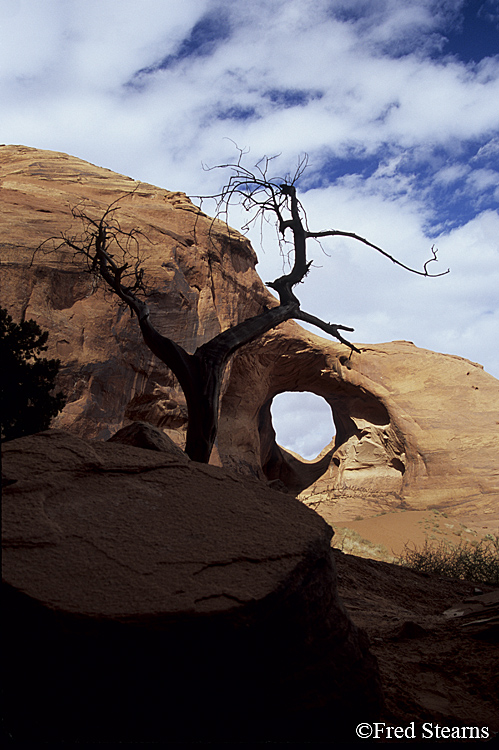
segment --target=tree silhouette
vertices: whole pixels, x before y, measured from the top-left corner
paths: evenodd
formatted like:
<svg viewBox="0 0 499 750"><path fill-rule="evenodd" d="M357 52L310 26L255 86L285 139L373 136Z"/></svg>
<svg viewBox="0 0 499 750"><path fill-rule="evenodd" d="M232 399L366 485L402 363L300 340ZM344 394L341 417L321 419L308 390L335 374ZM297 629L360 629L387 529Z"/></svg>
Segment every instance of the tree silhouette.
<svg viewBox="0 0 499 750"><path fill-rule="evenodd" d="M293 177L273 178L268 174L272 159L263 159L251 171L242 166L243 153L240 149L237 163L217 166L231 170L231 178L219 194L205 197L216 199L218 216L227 216L231 204L238 202L251 214L250 221L272 217L282 239L291 234L292 267L289 273L267 283L279 295L279 302L255 316L227 329L199 347L191 354L175 341L162 335L152 324L147 300L147 292L139 249L140 232L126 232L121 228L117 215L120 198L111 204L100 218L94 218L80 208L73 209L73 216L82 222L84 230L78 237L65 234L56 249L66 246L85 259L89 271L104 279L108 287L137 317L144 341L152 352L169 367L177 378L185 395L188 411L188 420L185 451L191 459L205 463L209 461L217 433L220 391L225 368L231 356L240 348L289 319L297 319L314 325L341 342L352 351L360 352L340 331L354 331L350 327L326 322L301 309L299 300L293 290L308 274L311 263L307 258L307 240L329 236L351 237L367 245L407 270L425 276L433 276L428 271L428 263L436 259L436 250L421 272L410 268L367 240L353 233L336 230L313 232L308 229L304 210L297 197L296 185L306 166L306 159L302 160Z"/></svg>
<svg viewBox="0 0 499 750"><path fill-rule="evenodd" d="M60 360L44 358L41 353L47 350L48 332L43 332L34 320L24 321L16 325L6 309L0 309L0 360L2 364L0 375L1 441L13 439L38 432L48 428L53 417L57 415L67 401L61 391L53 396L54 382L60 366Z"/></svg>

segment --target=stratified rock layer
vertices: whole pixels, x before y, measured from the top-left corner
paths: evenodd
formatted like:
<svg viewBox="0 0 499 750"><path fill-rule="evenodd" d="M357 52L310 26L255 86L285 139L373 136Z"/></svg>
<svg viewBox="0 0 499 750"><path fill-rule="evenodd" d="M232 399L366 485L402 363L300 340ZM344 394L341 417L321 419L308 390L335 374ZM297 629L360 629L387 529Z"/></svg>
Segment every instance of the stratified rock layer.
<svg viewBox="0 0 499 750"><path fill-rule="evenodd" d="M434 506L450 512L499 519L499 382L476 364L461 358L423 350L406 341L360 346L361 354L351 353L346 346L314 336L290 320L239 352L227 370L221 402L220 432L213 460L247 475L276 480L311 504L327 519L350 519L396 508L426 509ZM32 317L50 332L49 356L59 356L64 363L60 383L70 400L54 424L83 437L106 439L131 421L142 420L157 425L182 447L186 418L185 401L173 376L144 346L135 320L101 289L94 291L93 280L69 254L33 252L46 238L81 228L69 209L79 204L96 219L119 197L117 216L125 230L138 230L146 277L152 290L150 305L156 327L191 351L216 333L277 303L255 274L256 255L245 237L203 214L184 195L146 185L63 154L13 146L0 148L2 302L16 319ZM277 447L270 412L271 401L278 393L297 390L310 391L323 397L331 405L337 436L319 462L304 462Z"/></svg>
<svg viewBox="0 0 499 750"><path fill-rule="evenodd" d="M4 640L7 645L3 674L6 690L5 728L15 741L48 742L92 741L255 740L329 739L333 724L335 736L354 737L355 722L375 716L382 705L376 663L368 651L365 636L354 627L337 597L335 572L330 552L331 528L316 514L295 499L215 467L192 463L171 446L162 451L142 449L114 442L91 442L56 429L7 443L3 450L3 516Z"/></svg>

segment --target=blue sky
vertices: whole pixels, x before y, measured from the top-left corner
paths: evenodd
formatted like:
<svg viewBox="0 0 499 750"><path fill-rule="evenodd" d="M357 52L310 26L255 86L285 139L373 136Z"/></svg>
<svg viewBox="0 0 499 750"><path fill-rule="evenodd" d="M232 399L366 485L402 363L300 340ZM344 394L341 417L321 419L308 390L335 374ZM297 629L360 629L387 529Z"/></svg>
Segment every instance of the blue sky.
<svg viewBox="0 0 499 750"><path fill-rule="evenodd" d="M341 229L361 234L407 263L421 267L434 243L439 249L438 270L452 269L449 275L433 280L410 275L367 248L347 239L328 240L311 248L314 267L299 291L303 309L331 321L355 327L354 340L366 344L406 338L421 347L467 357L499 378L499 0L182 0L43 0L0 0L0 141L66 152L133 177L194 196L219 190L224 174L204 171L201 164L215 165L235 158L232 141L249 150L247 165L252 166L261 156L280 154L274 163L277 175L293 171L301 154L309 154L309 167L298 186L312 229ZM256 227L251 234L263 280L274 278L283 270L273 231L267 226L262 237ZM302 452L310 455L325 444L314 427ZM245 220L236 208L229 220L238 228ZM291 444L296 427L285 427L283 441ZM307 405L301 412L309 415L317 409Z"/></svg>

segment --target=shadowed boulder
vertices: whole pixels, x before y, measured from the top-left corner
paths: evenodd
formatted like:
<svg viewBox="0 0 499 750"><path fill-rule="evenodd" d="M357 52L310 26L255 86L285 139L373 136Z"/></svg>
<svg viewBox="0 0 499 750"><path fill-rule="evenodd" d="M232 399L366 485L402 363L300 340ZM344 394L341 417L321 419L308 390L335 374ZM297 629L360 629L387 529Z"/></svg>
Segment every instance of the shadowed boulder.
<svg viewBox="0 0 499 750"><path fill-rule="evenodd" d="M218 468L194 463L175 453L138 448L118 443L91 442L55 429L8 443L3 447L3 574L8 651L4 668L7 690L6 729L17 741L101 741L329 739L331 731L351 737L356 722L377 714L382 704L376 664L367 647L365 635L353 625L336 595L336 579L330 551L331 528L316 514L294 499Z"/></svg>
<svg viewBox="0 0 499 750"><path fill-rule="evenodd" d="M169 453L177 459L186 463L190 460L181 449L163 431L148 423L139 421L133 422L117 432L110 438L108 442L118 443L146 449Z"/></svg>

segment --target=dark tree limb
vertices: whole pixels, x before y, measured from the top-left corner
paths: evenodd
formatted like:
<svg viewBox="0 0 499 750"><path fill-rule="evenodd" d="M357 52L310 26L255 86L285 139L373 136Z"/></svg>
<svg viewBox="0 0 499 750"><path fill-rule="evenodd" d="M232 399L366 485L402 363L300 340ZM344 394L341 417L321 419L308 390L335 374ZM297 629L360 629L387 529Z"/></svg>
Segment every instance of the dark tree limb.
<svg viewBox="0 0 499 750"><path fill-rule="evenodd" d="M318 238L331 236L341 236L354 239L374 249L397 265L412 273L433 278L443 276L450 272L450 268L444 271L436 274L432 274L428 272L427 267L430 262L437 261L437 252L434 245L431 247L432 257L424 263L423 272L406 265L398 260L378 246L372 243L366 239L354 233L337 230L327 230L319 232L307 232L307 238Z"/></svg>
<svg viewBox="0 0 499 750"><path fill-rule="evenodd" d="M359 349L343 337L340 331L354 331L350 327L329 323L301 310L299 300L293 290L308 274L311 264L307 257L307 239L331 236L351 237L371 247L398 265L414 273L430 277L426 265L436 259L436 251L432 248L433 258L426 262L422 272L410 268L367 240L353 233L336 230L313 232L308 230L304 211L297 197L295 184L308 164L306 158L301 160L293 177L274 179L267 175L273 159L260 160L253 173L241 165L243 151L239 149L240 155L236 164L222 165L218 168L231 167L232 173L221 193L211 197L217 200L217 215L227 215L230 204L237 199L253 217L249 222L271 216L275 221L281 242L286 242L285 235L291 233L293 262L291 271L267 284L279 295L279 304L220 333L190 354L179 344L161 334L152 324L149 307L142 297L147 295L138 240L139 232L122 230L117 217L119 199L113 202L98 220L77 206L72 215L83 223L83 233L79 235L66 234L54 249L66 247L85 259L89 272L104 280L107 286L137 318L145 344L176 376L185 395L188 411L186 452L192 460L208 463L217 434L220 391L225 368L231 356L243 346L257 339L286 320L295 319L314 325L357 353Z"/></svg>
<svg viewBox="0 0 499 750"><path fill-rule="evenodd" d="M356 347L355 345L343 338L339 332L341 330L350 331L354 331L354 328L336 324L327 323L316 317L300 309L295 313L294 318L313 325L319 328L330 335L336 338L341 342L357 353L361 353L361 350Z"/></svg>

